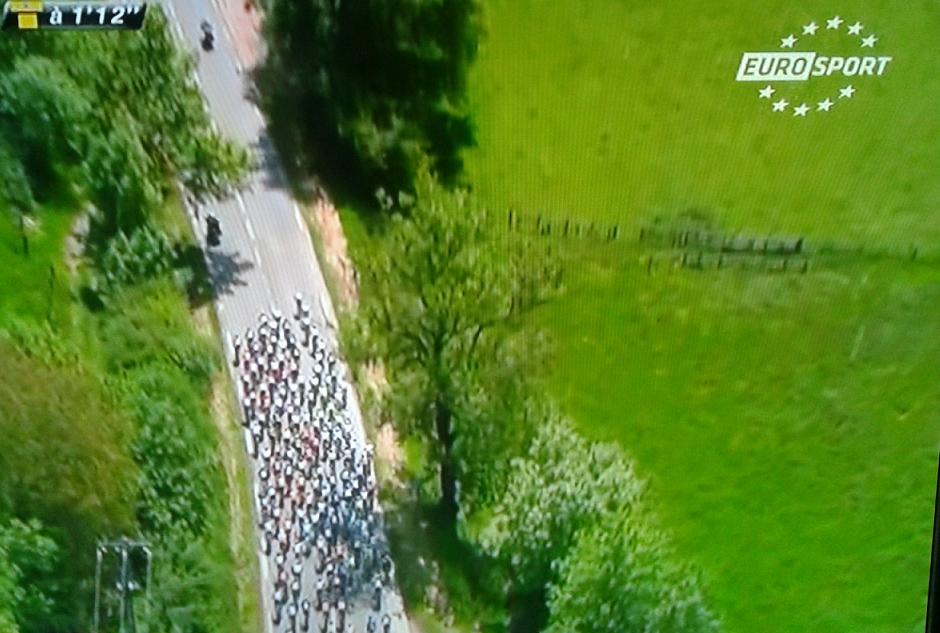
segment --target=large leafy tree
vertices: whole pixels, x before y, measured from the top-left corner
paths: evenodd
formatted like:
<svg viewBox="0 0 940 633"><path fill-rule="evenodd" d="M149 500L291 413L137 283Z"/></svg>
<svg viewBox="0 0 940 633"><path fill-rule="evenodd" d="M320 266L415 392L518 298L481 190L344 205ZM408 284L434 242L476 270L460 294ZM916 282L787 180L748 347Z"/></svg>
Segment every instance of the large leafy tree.
<svg viewBox="0 0 940 633"><path fill-rule="evenodd" d="M581 530L592 527L609 515L632 516L639 506L644 488L631 463L625 460L619 448L613 445L592 443L582 438L564 421L551 418L543 421L525 456L514 459L504 498L493 509L493 518L480 535L480 541L486 551L506 564L511 573L515 590L519 592L540 591L554 576L554 566L568 555Z"/></svg>
<svg viewBox="0 0 940 633"><path fill-rule="evenodd" d="M150 164L149 183L158 188L170 177L180 178L188 190L200 197L221 195L239 182L247 165L247 154L214 131L198 87L192 79L195 60L177 45L162 10L150 11L144 31L129 38L126 33L106 33L94 38L63 39L58 56L72 55L84 63L67 65L71 76L91 97L96 105L96 134L101 139L120 122L120 133L131 146L130 157L139 151Z"/></svg>
<svg viewBox="0 0 940 633"><path fill-rule="evenodd" d="M37 56L24 56L14 63L11 69L0 77L0 168L6 176L1 194L13 206L23 212L32 211L34 191L46 189L55 177L54 169L59 163L77 160L81 153L85 129L91 109L87 101L62 67L52 60Z"/></svg>
<svg viewBox="0 0 940 633"><path fill-rule="evenodd" d="M345 166L355 172L343 174L370 195L379 186L391 191L410 190L424 155L430 156L438 173L449 179L460 171L459 150L474 137L464 98L465 76L476 50L479 28L478 0L274 0L270 4L266 22L269 57L263 76L264 94L276 124L287 124L278 136L287 143L295 136L308 147L287 147L289 154L325 155L335 162L338 150L352 159Z"/></svg>
<svg viewBox="0 0 940 633"><path fill-rule="evenodd" d="M59 174L67 178L79 175L78 184L103 212L98 224L103 238L140 227L163 201L168 183L177 178L197 197L221 196L239 183L248 167L247 152L225 140L213 128L197 87L192 79L193 60L176 46L162 11L152 11L142 33L101 33L79 38L39 38L34 45L4 45L14 57L0 79L0 174L12 185L0 193L8 203L22 211L32 211L34 192L46 189ZM61 167L80 167L65 176Z"/></svg>
<svg viewBox="0 0 940 633"><path fill-rule="evenodd" d="M461 474L473 468L471 455L459 449L461 436L466 432L467 444L491 459L514 450L506 434L494 428L492 433L466 429L471 421L504 425L504 421L482 416L464 415L473 401L472 393L494 376L512 378L495 367L514 350L518 379L525 375L524 352L533 339L517 326L526 312L546 298L558 282L557 270L546 259L528 256L525 246L502 243L494 237L486 217L464 192L450 193L442 189L425 169L419 176L416 201L407 216L395 215L381 245L364 273L364 298L359 309L359 324L368 344L365 356L383 361L395 387L391 404L395 418L404 431L415 431L432 442L440 469L441 509L445 519L456 520L458 509L458 484Z"/></svg>
<svg viewBox="0 0 940 633"><path fill-rule="evenodd" d="M719 629L718 621L708 607L695 574L689 569L674 563L673 555L662 536L643 521L634 516L614 513L580 533L571 551L557 566L558 579L549 590L550 625L545 633L620 633L627 631L642 633L716 633Z"/></svg>

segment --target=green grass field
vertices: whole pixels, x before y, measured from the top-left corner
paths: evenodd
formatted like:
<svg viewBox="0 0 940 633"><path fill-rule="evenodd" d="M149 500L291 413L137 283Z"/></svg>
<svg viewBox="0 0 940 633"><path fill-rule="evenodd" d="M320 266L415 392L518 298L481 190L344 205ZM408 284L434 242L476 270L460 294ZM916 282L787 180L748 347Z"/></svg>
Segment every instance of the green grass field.
<svg viewBox="0 0 940 633"><path fill-rule="evenodd" d="M65 252L65 239L71 227L73 213L67 211L67 202L60 205L52 203L43 208L33 229L28 230L29 255L26 254L16 216L6 208L0 207L0 316L28 317L39 320L51 315L54 320L63 319L69 301L67 279L62 262ZM55 269L55 283L50 286L50 266Z"/></svg>
<svg viewBox="0 0 940 633"><path fill-rule="evenodd" d="M940 94L940 57L924 52L940 38L940 6L935 3L838 2L814 12L781 1L641 2L606 0L491 0L485 1L487 37L470 83L480 146L467 154L467 180L492 209L514 208L529 225L537 215L620 225L620 240L558 239L567 267L567 294L536 317L553 334L558 350L550 384L554 394L587 434L619 441L651 480L658 508L682 555L703 569L712 600L730 632L909 632L923 629L937 449L940 444L940 185L940 120L934 115ZM855 53L848 36L825 32L825 20L837 13L880 37L874 51L895 58L884 77L819 80L777 88L792 101L815 103L851 82L859 92L827 113L812 112L804 119L776 112L756 97L760 85L733 81L743 51L778 50L779 40L813 20L823 26L813 47L826 54ZM638 228L694 209L722 232L804 236L811 248L826 243L865 248L865 253L812 256L808 274L676 269L660 263L648 275L642 259L653 252L637 241ZM905 256L916 245L918 260Z"/></svg>

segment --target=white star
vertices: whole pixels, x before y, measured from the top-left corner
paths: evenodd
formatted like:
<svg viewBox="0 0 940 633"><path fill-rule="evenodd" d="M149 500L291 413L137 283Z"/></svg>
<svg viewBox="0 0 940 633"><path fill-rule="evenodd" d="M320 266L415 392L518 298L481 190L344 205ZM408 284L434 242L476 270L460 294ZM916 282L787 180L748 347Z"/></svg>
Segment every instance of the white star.
<svg viewBox="0 0 940 633"><path fill-rule="evenodd" d="M864 27L860 22L856 22L848 27L848 33L852 35L859 35Z"/></svg>
<svg viewBox="0 0 940 633"><path fill-rule="evenodd" d="M781 99L778 101L773 103L773 112L780 112L785 111L790 102L783 99Z"/></svg>
<svg viewBox="0 0 940 633"><path fill-rule="evenodd" d="M827 29L838 29L843 21L844 21L841 17L837 15L831 19L827 20Z"/></svg>
<svg viewBox="0 0 940 633"><path fill-rule="evenodd" d="M840 98L851 98L856 91L856 89L852 85L848 85L840 90Z"/></svg>
<svg viewBox="0 0 940 633"><path fill-rule="evenodd" d="M817 106L817 111L822 111L829 112L831 108L834 104L828 97L825 100L818 103Z"/></svg>
<svg viewBox="0 0 940 633"><path fill-rule="evenodd" d="M803 26L803 34L806 35L815 35L815 34L819 27L815 22L811 22L810 24Z"/></svg>
<svg viewBox="0 0 940 633"><path fill-rule="evenodd" d="M781 39L781 48L792 48L798 39L791 34L787 37Z"/></svg>
<svg viewBox="0 0 940 633"><path fill-rule="evenodd" d="M767 86L759 91L760 98L770 99L773 94L774 94L775 90L771 85L767 85Z"/></svg>
<svg viewBox="0 0 940 633"><path fill-rule="evenodd" d="M794 116L805 117L810 108L808 107L806 103L801 104L801 105L794 108Z"/></svg>
<svg viewBox="0 0 940 633"><path fill-rule="evenodd" d="M873 48L878 39L875 35L870 35L870 36L863 38L861 46L866 47Z"/></svg>

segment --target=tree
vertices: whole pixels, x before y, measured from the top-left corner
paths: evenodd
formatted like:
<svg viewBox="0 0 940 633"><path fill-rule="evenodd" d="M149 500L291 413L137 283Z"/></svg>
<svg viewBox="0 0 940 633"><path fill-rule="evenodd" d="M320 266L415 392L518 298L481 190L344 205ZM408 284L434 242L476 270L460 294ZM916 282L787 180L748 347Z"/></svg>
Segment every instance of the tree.
<svg viewBox="0 0 940 633"><path fill-rule="evenodd" d="M9 557L6 551L0 547L0 633L20 633L15 618L17 583L16 573L9 561Z"/></svg>
<svg viewBox="0 0 940 633"><path fill-rule="evenodd" d="M289 144L288 154L323 155L335 161L338 154L351 158L343 167L348 181L367 195L381 186L390 191L411 190L425 155L430 156L436 171L449 182L461 169L459 150L473 141L473 132L464 97L466 72L476 53L479 30L479 8L477 0L364 0L338 3L333 0L273 0L267 13L266 30L269 55L262 76L263 94L274 123L290 123L276 136ZM295 136L310 147L300 148L291 138Z"/></svg>
<svg viewBox="0 0 940 633"><path fill-rule="evenodd" d="M135 131L135 124L127 113L123 112L114 115L109 127L98 135L89 138L81 168L87 190L103 213L100 217L95 218L104 238L110 238L120 232L130 233L144 225L147 219L160 203L161 177L157 167L146 153Z"/></svg>
<svg viewBox="0 0 940 633"><path fill-rule="evenodd" d="M140 467L138 515L142 528L156 536L165 538L172 533L184 534L189 537L197 537L203 534L211 501L212 491L219 488L213 478L218 476L216 463L207 443L200 436L200 429L193 424L193 420L203 417L174 400L172 396L179 389L174 383L171 372L164 369L152 368L135 374L126 398L139 426L133 449L135 458Z"/></svg>
<svg viewBox="0 0 940 633"><path fill-rule="evenodd" d="M38 38L35 46L4 45L17 57L0 76L0 173L10 185L1 196L21 211L32 210L34 193L48 190L64 173L62 167L79 167L81 189L103 212L97 227L103 239L139 228L163 202L169 180L178 179L197 197L221 196L241 182L249 164L245 150L223 139L213 128L201 95L192 78L193 59L177 47L161 10L150 12L145 29L132 38L120 33L100 33L80 38Z"/></svg>
<svg viewBox="0 0 940 633"><path fill-rule="evenodd" d="M0 139L0 182L4 182L4 187L0 191L0 195L7 204L20 214L29 214L35 209L36 203L31 184L21 162L7 142Z"/></svg>
<svg viewBox="0 0 940 633"><path fill-rule="evenodd" d="M54 176L54 168L59 162L74 160L80 155L91 109L78 88L59 64L39 56L27 56L19 59L9 73L0 76L0 136L3 140L0 152L0 161L7 163L6 169L15 176L13 194L9 200L27 212L34 190L48 187ZM29 188L25 188L19 173L24 173L28 179Z"/></svg>
<svg viewBox="0 0 940 633"><path fill-rule="evenodd" d="M478 535L484 550L505 563L510 571L515 590L523 593L541 590L555 576L554 569L558 562L566 558L582 530L590 528L611 515L630 517L639 506L645 484L637 477L633 465L625 460L619 448L614 445L591 443L583 439L563 420L551 418L541 423L535 438L524 457L514 459L504 497L492 510L493 519Z"/></svg>
<svg viewBox="0 0 940 633"><path fill-rule="evenodd" d="M56 598L61 598L62 586L60 574L57 569L60 552L54 540L45 534L41 523L35 519L27 522L7 518L0 520L0 632L17 631L24 633L37 633L44 631L61 629L68 622L59 611Z"/></svg>
<svg viewBox="0 0 940 633"><path fill-rule="evenodd" d="M482 374L486 359L493 359L515 337L526 337L525 331L516 327L524 314L548 296L553 281L557 281L554 267L535 257L526 257L525 247L500 244L492 238L485 214L478 210L465 192L447 193L425 171L419 176L417 198L407 217L395 215L381 246L366 271L364 299L360 307L359 325L368 341L367 357L382 359L395 387L398 424L433 441L440 470L441 508L444 519L456 521L458 509L458 482L464 457L455 450L461 422L455 416L466 401L467 385Z"/></svg>
<svg viewBox="0 0 940 633"><path fill-rule="evenodd" d="M129 233L141 225L161 202L168 178L177 179L198 198L223 195L241 182L247 170L249 160L245 150L222 138L213 128L201 94L192 77L195 61L178 47L161 10L150 12L144 31L133 38L124 37L119 33L104 33L88 38L63 38L54 54L58 58L77 58L83 62L65 65L72 78L96 105L86 143L82 166L89 191L105 213L102 229L105 238L121 231Z"/></svg>
<svg viewBox="0 0 940 633"><path fill-rule="evenodd" d="M603 520L580 533L572 549L558 566L558 581L552 584L549 591L550 624L545 633L622 633L626 631L641 633L716 633L719 629L718 622L707 606L696 576L690 570L672 562L673 553L669 550L662 535L651 528L649 521L639 520L637 516L612 513Z"/></svg>

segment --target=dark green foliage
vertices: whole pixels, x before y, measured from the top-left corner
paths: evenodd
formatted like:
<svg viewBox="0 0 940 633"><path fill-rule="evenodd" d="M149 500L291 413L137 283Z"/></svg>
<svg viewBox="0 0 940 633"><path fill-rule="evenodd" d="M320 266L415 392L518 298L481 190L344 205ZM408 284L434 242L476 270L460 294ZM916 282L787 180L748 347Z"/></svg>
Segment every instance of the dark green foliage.
<svg viewBox="0 0 940 633"><path fill-rule="evenodd" d="M202 633L225 630L220 623L226 621L226 614L231 611L235 588L231 580L230 570L218 562L225 559L225 552L213 551L214 545L204 540L178 538L164 543L163 554L155 560L152 580L151 607L149 617L141 613L140 622L146 621L149 633Z"/></svg>
<svg viewBox="0 0 940 633"><path fill-rule="evenodd" d="M14 153L8 143L0 140L0 182L5 183L1 194L3 199L10 207L21 213L27 213L34 210L36 202L30 182L22 163Z"/></svg>
<svg viewBox="0 0 940 633"><path fill-rule="evenodd" d="M224 623L231 621L230 601L235 590L231 572L226 529L226 486L216 454L217 446L205 400L213 373L218 369L217 352L209 342L195 334L179 289L169 280L154 280L120 289L98 319L99 337L103 344L103 358L122 403L137 425L131 451L139 468L139 496L135 511L143 537L155 545L159 554L154 561L149 628L153 633L197 633L224 629Z"/></svg>
<svg viewBox="0 0 940 633"><path fill-rule="evenodd" d="M218 488L212 485L212 475L217 466L203 424L207 421L189 392L189 388L174 369L158 365L130 375L128 382L127 405L137 424L137 431L133 446L134 459L140 466L138 516L142 528L149 533L166 535L182 532L196 538L204 532L211 493Z"/></svg>
<svg viewBox="0 0 940 633"><path fill-rule="evenodd" d="M286 154L295 157L329 156L332 163L339 159L342 165L332 171L361 194L369 197L379 186L391 191L410 190L425 156L431 157L435 170L450 183L461 171L460 149L473 142L473 131L464 98L465 74L476 52L479 29L479 8L476 0L363 0L356 2L335 2L331 0L276 0L271 3L266 22L269 58L261 77L264 97ZM325 161L315 165L320 172L330 167Z"/></svg>
<svg viewBox="0 0 940 633"><path fill-rule="evenodd" d="M10 564L4 551L0 550L0 633L18 633L18 629L15 614L17 594L19 590L17 574Z"/></svg>
<svg viewBox="0 0 940 633"><path fill-rule="evenodd" d="M98 263L99 272L94 281L95 288L101 295L109 295L121 287L162 276L172 270L176 257L175 249L170 239L164 232L144 226L135 230L129 237L123 231L109 241Z"/></svg>
<svg viewBox="0 0 940 633"><path fill-rule="evenodd" d="M0 515L0 632L17 631L24 633L37 633L68 626L68 622L58 611L56 602L62 600L63 582L59 565L61 554L57 543L46 534L41 523L35 519L25 522Z"/></svg>
<svg viewBox="0 0 940 633"><path fill-rule="evenodd" d="M214 460L213 441L203 403L212 374L219 365L212 345L191 333L187 314L179 302L177 290L167 282L155 282L141 287L129 288L116 298L100 324L107 363L113 373L124 376L117 383L122 398L138 425L132 451L140 468L141 498L137 508L143 529L161 539L180 532L198 537L205 527L211 491L219 489L218 465Z"/></svg>
<svg viewBox="0 0 940 633"><path fill-rule="evenodd" d="M211 343L192 334L185 306L179 303L177 288L169 280L159 280L152 283L127 288L109 304L109 311L103 315L100 325L100 334L108 370L117 373L146 367L151 364L167 365L178 369L204 394L211 376L218 365L217 355Z"/></svg>
<svg viewBox="0 0 940 633"><path fill-rule="evenodd" d="M0 161L4 174L11 178L12 188L4 187L1 194L13 206L21 211L31 211L35 194L49 188L55 178L54 167L64 161L73 161L78 157L83 145L83 132L90 108L84 96L60 65L52 60L36 56L26 56L18 60L7 74L0 76Z"/></svg>
<svg viewBox="0 0 940 633"><path fill-rule="evenodd" d="M239 182L248 166L247 154L213 131L201 97L191 77L192 60L175 46L162 11L152 6L144 31L137 33L97 33L83 37L39 38L36 46L9 45L17 55L9 71L0 76L0 172L12 185L0 193L11 205L23 211L31 211L33 197L55 181L63 167L79 167L80 185L102 212L96 219L100 243L121 231L128 233L143 225L164 200L167 179L178 179L197 196L220 195Z"/></svg>
<svg viewBox="0 0 940 633"><path fill-rule="evenodd" d="M219 195L240 180L247 165L247 153L223 139L212 130L203 99L191 77L194 66L192 58L177 47L164 15L157 7L151 7L144 31L129 37L127 33L109 33L93 38L75 38L63 43L61 54L75 54L88 62L68 66L76 82L83 86L98 105L96 138L105 138L102 133L115 129L115 118L121 123L118 132L132 148L131 156L139 150L147 166L141 170L149 175L148 184L160 190L167 176L180 178L185 186L198 196Z"/></svg>
<svg viewBox="0 0 940 633"><path fill-rule="evenodd" d="M135 125L128 112L115 113L108 127L92 133L88 138L81 166L84 182L90 196L102 212L95 217L99 243L121 232L131 232L142 226L160 202L159 189L161 174L144 149L140 138L134 134Z"/></svg>
<svg viewBox="0 0 940 633"><path fill-rule="evenodd" d="M381 359L395 386L388 404L390 412L403 431L416 433L431 443L440 471L441 500L444 516L456 520L459 509L457 481L466 481L468 495L484 494L493 471L475 467L484 454L498 463L500 455L506 459L520 448L528 430L523 425L509 430L493 411L518 408L526 377L537 372L524 361L537 358L537 339L514 327L522 316L550 294L557 273L549 262L531 266L525 247L507 248L492 238L486 218L465 192L448 193L425 170L419 175L417 200L406 218L395 214L381 245L363 275L364 291L359 313L359 337L353 351L363 359ZM469 403L489 400L482 414Z"/></svg>
<svg viewBox="0 0 940 633"><path fill-rule="evenodd" d="M54 539L63 553L56 573L66 591L57 596L54 616L57 630L76 630L91 600L85 582L94 570L94 547L97 539L128 531L133 523L132 509L136 491L137 469L129 454L131 431L127 419L115 412L115 403L109 399L93 376L73 364L49 365L38 357L45 354L40 348L36 357L25 356L4 340L0 342L0 365L3 375L0 385L0 499L0 511L25 521L36 518L46 526L44 533ZM29 337L21 337L28 345Z"/></svg>
<svg viewBox="0 0 940 633"><path fill-rule="evenodd" d="M240 179L247 164L247 154L215 134L191 74L192 60L176 48L159 8L152 6L142 33L90 33L75 37L5 37L0 42L0 207L14 215L50 212L50 194L67 190L69 214L55 223L38 216L36 232L68 226L76 202L90 201L100 211L93 216L90 253L100 269L100 287L107 300L98 313L72 312L68 321L83 325L74 340L88 364L81 364L66 333L13 320L0 341L0 567L0 633L89 630L95 541L119 535L140 536L155 546L154 620L148 630L194 633L234 630L230 602L235 591L228 544L225 485L215 454L216 444L206 402L211 377L218 368L216 349L193 330L185 299L168 275L177 258L169 239L155 228L167 204L168 183L179 179L199 197L222 194ZM10 276L28 281L17 293L42 296L31 315L46 314L45 272L61 258L62 240L41 239L41 267L21 253L18 233L3 241L10 260L29 273ZM3 546L5 517L43 521L42 533L58 546L55 587L42 580L47 564L25 530L9 531L11 548ZM13 559L32 546L32 569Z"/></svg>

